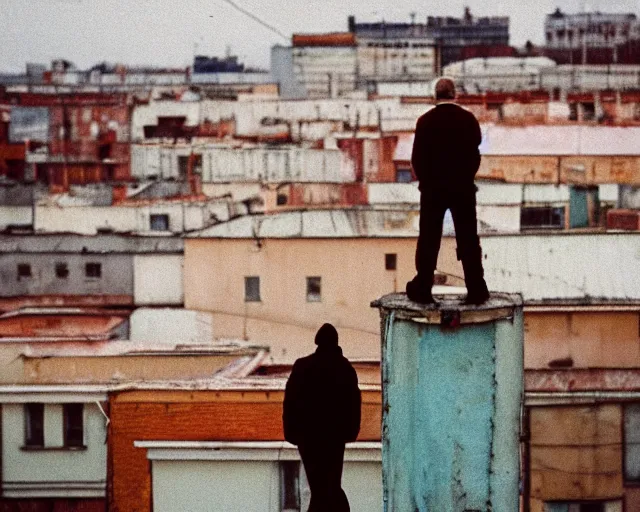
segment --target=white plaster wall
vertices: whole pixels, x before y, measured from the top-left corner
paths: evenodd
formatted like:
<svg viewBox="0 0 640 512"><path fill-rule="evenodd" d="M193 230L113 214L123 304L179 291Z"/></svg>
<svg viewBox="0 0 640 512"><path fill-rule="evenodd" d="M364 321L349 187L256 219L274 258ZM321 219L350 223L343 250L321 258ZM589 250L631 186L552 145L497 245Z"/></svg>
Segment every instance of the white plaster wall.
<svg viewBox="0 0 640 512"><path fill-rule="evenodd" d="M169 343L206 343L213 341L213 314L204 312L170 308L148 308L142 307L135 310L130 317L130 341Z"/></svg>
<svg viewBox="0 0 640 512"><path fill-rule="evenodd" d="M33 221L33 211L31 206L0 206L0 231L11 224L20 224L24 225L26 224L30 225Z"/></svg>
<svg viewBox="0 0 640 512"><path fill-rule="evenodd" d="M96 497L105 495L104 487L100 492L86 488L104 486L106 482L107 448L105 419L95 403L87 403L84 407L84 440L87 450L44 450L28 451L20 449L24 446L24 404L2 404L2 474L4 493L5 497L18 497L22 495L19 490L12 490L23 484L40 484L30 486L29 496L53 497L76 496ZM63 444L63 416L61 404L45 404L45 447L50 448L61 448ZM71 490L59 485L47 485L48 482L73 484L81 482L86 483L84 491L80 489Z"/></svg>
<svg viewBox="0 0 640 512"><path fill-rule="evenodd" d="M176 233L181 233L187 230L199 229L211 223L210 212L215 212L219 215L226 213L226 205L220 205L196 203L192 204L184 203L161 203L148 206L107 206L103 207L93 206L82 207L78 206L64 207L41 205L36 206L35 223L35 231L54 233L67 232L90 235L96 234L99 229L111 229L116 232L134 232L141 233L150 232L150 215L155 214L165 214L169 216L169 232Z"/></svg>
<svg viewBox="0 0 640 512"><path fill-rule="evenodd" d="M188 510L192 512L207 512L214 510L253 512L272 512L280 509L280 475L278 463L274 461L163 461L155 460L152 467L152 481L154 512L174 512L178 510ZM347 462L344 467L343 478L343 487L348 497L352 512L376 512L382 510L382 479L380 462Z"/></svg>
<svg viewBox="0 0 640 512"><path fill-rule="evenodd" d="M175 512L179 510L194 512L208 512L213 510L226 511L259 512L270 512L278 509L279 499L279 479L277 463L268 461L153 461L152 481L154 512Z"/></svg>
<svg viewBox="0 0 640 512"><path fill-rule="evenodd" d="M516 233L520 231L520 218L521 212L520 205L495 206L489 205L477 205L477 217L480 225L480 229L485 232L489 230L501 233Z"/></svg>
<svg viewBox="0 0 640 512"><path fill-rule="evenodd" d="M382 512L383 506L382 467L381 462L359 462L351 461L344 463L342 483L342 486L349 500L352 512Z"/></svg>
<svg viewBox="0 0 640 512"><path fill-rule="evenodd" d="M161 255L134 255L134 304L139 305L182 305L184 301L183 272L184 259L183 255Z"/></svg>
<svg viewBox="0 0 640 512"><path fill-rule="evenodd" d="M135 231L137 226L136 208L104 207L63 207L44 205L36 205L35 209L34 228L36 232L50 232L54 233L67 232L92 235L97 233L97 228L110 228L117 232Z"/></svg>
<svg viewBox="0 0 640 512"><path fill-rule="evenodd" d="M377 86L378 90L378 94L385 96L433 96L433 87L432 82L429 80L419 82L415 81L409 82L378 82Z"/></svg>

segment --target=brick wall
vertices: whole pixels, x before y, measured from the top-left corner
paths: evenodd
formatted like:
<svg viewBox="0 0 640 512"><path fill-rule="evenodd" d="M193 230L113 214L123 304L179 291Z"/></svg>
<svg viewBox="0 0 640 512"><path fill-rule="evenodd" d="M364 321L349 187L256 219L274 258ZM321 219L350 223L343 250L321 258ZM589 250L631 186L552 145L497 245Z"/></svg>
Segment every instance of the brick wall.
<svg viewBox="0 0 640 512"><path fill-rule="evenodd" d="M109 463L109 510L113 512L151 512L151 472L146 450L134 447L134 441L147 440L201 441L273 441L284 440L281 421L283 392L249 391L131 391L113 395L110 400ZM362 423L359 439L365 441L380 440L380 392L363 392Z"/></svg>

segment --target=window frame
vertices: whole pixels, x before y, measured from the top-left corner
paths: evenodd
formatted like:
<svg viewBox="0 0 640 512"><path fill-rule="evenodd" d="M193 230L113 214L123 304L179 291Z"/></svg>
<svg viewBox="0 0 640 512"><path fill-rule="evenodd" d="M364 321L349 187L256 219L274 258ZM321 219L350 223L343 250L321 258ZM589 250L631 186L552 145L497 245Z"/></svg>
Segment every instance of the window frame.
<svg viewBox="0 0 640 512"><path fill-rule="evenodd" d="M621 500L617 499L595 499L593 500L583 500L561 501L556 501L552 500L543 502L543 510L547 512L551 509L547 506L552 505L554 508L550 510L557 510L561 507L565 511L573 512L578 506L581 510L583 505L601 506L603 511L607 511L607 505L611 504L620 503L621 505Z"/></svg>
<svg viewBox="0 0 640 512"><path fill-rule="evenodd" d="M84 403L65 403L63 406L63 446L68 449L85 448L84 439ZM70 424L71 420L75 418L77 421L79 417L79 423L74 424ZM78 436L78 430L80 435L79 438L73 436Z"/></svg>
<svg viewBox="0 0 640 512"><path fill-rule="evenodd" d="M31 279L33 276L32 267L30 263L17 263L16 268L16 275L18 281L25 279ZM28 272L23 272L25 270Z"/></svg>
<svg viewBox="0 0 640 512"><path fill-rule="evenodd" d="M306 301L309 303L315 303L322 302L322 276L306 276ZM315 293L309 289L314 285L312 283L316 281L317 279L317 285L318 291Z"/></svg>
<svg viewBox="0 0 640 512"><path fill-rule="evenodd" d="M92 279L101 279L102 277L102 263L100 262L86 262L85 265L85 278ZM90 273L89 269L91 268L97 268L97 275L93 275L93 272Z"/></svg>
<svg viewBox="0 0 640 512"><path fill-rule="evenodd" d="M56 262L54 266L56 278L59 279L68 279L70 273L68 263L66 262Z"/></svg>
<svg viewBox="0 0 640 512"><path fill-rule="evenodd" d="M150 231L157 231L161 232L170 231L170 218L169 214L163 213L153 213L155 214L150 214L149 219L149 227ZM162 229L154 227L154 220L159 220L157 219L162 219L162 225L166 227Z"/></svg>
<svg viewBox="0 0 640 512"><path fill-rule="evenodd" d="M623 447L622 451L623 465L622 471L623 481L626 486L639 487L640 485L640 470L639 468L637 477L629 477L628 471L629 449L629 444L634 443L638 452L638 457L640 460L640 435L638 435L638 441L629 441L628 431L633 429L628 428L628 419L630 415L630 410L635 408L637 416L636 422L640 423L640 403L638 402L628 403L623 405Z"/></svg>
<svg viewBox="0 0 640 512"><path fill-rule="evenodd" d="M294 460L289 461L280 461L279 469L280 475L280 505L279 509L286 512L302 511L302 499L300 486L301 482L301 465L300 461Z"/></svg>
<svg viewBox="0 0 640 512"><path fill-rule="evenodd" d="M520 212L520 231L535 230L565 230L567 210L565 206L532 205L530 206L522 206ZM549 223L545 224L524 224L523 219L526 212L542 211L547 210L549 218L553 218L554 215L560 215L560 222L556 224Z"/></svg>
<svg viewBox="0 0 640 512"><path fill-rule="evenodd" d="M415 180L412 172L410 168L399 168L396 170L395 181L397 183L411 183Z"/></svg>
<svg viewBox="0 0 640 512"><path fill-rule="evenodd" d="M44 403L29 402L24 404L23 408L24 420L24 447L30 449L40 449L45 447L45 441L44 437L45 429L45 410ZM39 426L36 422L38 432L34 435L34 427L33 423L34 419L34 412L37 412L35 416L39 416Z"/></svg>
<svg viewBox="0 0 640 512"><path fill-rule="evenodd" d="M261 294L261 290L260 276L250 275L252 276L244 276L244 302L248 303L251 302L262 302ZM251 284L249 283L257 283L257 292L255 296L251 296L252 289L250 288Z"/></svg>
<svg viewBox="0 0 640 512"><path fill-rule="evenodd" d="M397 263L398 257L397 253L385 253L385 270L390 271L396 271L397 269Z"/></svg>

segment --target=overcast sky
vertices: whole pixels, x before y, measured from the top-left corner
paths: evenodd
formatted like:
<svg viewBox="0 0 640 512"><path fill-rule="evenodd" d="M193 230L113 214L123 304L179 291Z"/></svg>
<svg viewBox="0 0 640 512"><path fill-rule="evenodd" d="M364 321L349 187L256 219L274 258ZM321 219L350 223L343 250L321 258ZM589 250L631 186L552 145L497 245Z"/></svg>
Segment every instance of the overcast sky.
<svg viewBox="0 0 640 512"><path fill-rule="evenodd" d="M275 44L287 44L287 40L270 31L236 10L224 0L0 0L0 72L22 72L26 62L50 63L54 58L67 58L83 69L102 61L130 64L181 67L191 64L194 53L223 56L228 48L248 65L268 68L270 47ZM511 44L522 45L528 40L542 44L544 16L559 7L568 12L587 10L639 12L640 0L457 0L437 1L396 0L234 0L238 4L286 35L299 32L343 31L347 29L347 16L352 13L359 21L410 21L410 13L415 12L417 22L429 15L461 16L465 5L469 5L474 15L506 15L511 17Z"/></svg>

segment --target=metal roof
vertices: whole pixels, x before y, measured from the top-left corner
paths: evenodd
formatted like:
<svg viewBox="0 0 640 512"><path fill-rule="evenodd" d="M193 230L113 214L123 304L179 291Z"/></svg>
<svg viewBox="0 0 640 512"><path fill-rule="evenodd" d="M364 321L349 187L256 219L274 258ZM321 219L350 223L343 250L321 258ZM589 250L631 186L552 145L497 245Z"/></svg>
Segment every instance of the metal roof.
<svg viewBox="0 0 640 512"><path fill-rule="evenodd" d="M478 180L476 184L478 188L477 199L477 205L497 205L501 206L514 205L520 205L524 202L537 202L548 203L569 201L569 185L504 183L489 181ZM420 205L420 195L417 182L410 183L368 183L368 196L370 205L392 205L407 204ZM608 197L612 197L612 192L607 188ZM617 185L613 185L616 189L616 199L617 197Z"/></svg>
<svg viewBox="0 0 640 512"><path fill-rule="evenodd" d="M522 185L523 190L523 202L532 203L549 203L568 202L570 199L570 189L568 185L564 184L557 185L553 184L526 184Z"/></svg>
<svg viewBox="0 0 640 512"><path fill-rule="evenodd" d="M586 303L604 300L640 301L640 233L560 234L545 233L530 235L483 236L481 243L485 256L483 261L487 283L492 291L521 293L527 303L557 299L575 299Z"/></svg>
<svg viewBox="0 0 640 512"><path fill-rule="evenodd" d="M578 125L574 126L563 126L541 125L521 127L494 125L482 125L483 136L480 151L482 155L503 155L548 156L581 155L589 156L608 155L640 156L640 127L607 127ZM414 134L400 135L394 155L394 161L410 161Z"/></svg>
<svg viewBox="0 0 640 512"><path fill-rule="evenodd" d="M92 236L87 236L72 234L51 234L39 233L35 235L0 235L0 253L82 253L86 254L127 253L137 254L142 253L183 253L183 241L180 237L154 236L138 236L107 234L103 234Z"/></svg>
<svg viewBox="0 0 640 512"><path fill-rule="evenodd" d="M478 205L498 205L502 206L511 205L522 205L523 188L522 184L512 183L498 183L478 180L476 183L478 190L476 198Z"/></svg>
<svg viewBox="0 0 640 512"><path fill-rule="evenodd" d="M480 150L483 155L614 155L640 155L640 127L561 126L551 126L541 125L525 127L508 127L496 125L485 125L483 132L483 139Z"/></svg>
<svg viewBox="0 0 640 512"><path fill-rule="evenodd" d="M231 341L216 343L184 344L180 343L154 343L124 340L117 340L98 343L71 343L53 346L46 343L40 344L34 343L27 346L21 356L27 358L68 357L107 357L130 356L219 356L223 355L239 357L249 355L254 358L257 353L262 354L268 351L268 346L239 341Z"/></svg>
<svg viewBox="0 0 640 512"><path fill-rule="evenodd" d="M7 312L0 315L0 320L14 317L27 316L48 316L52 315L65 316L129 316L129 312L120 310L96 308L64 307L24 307Z"/></svg>
<svg viewBox="0 0 640 512"><path fill-rule="evenodd" d="M411 183L371 183L367 184L368 190L368 196L369 204L375 205L378 204L408 204L419 205L420 201L420 192L416 181Z"/></svg>
<svg viewBox="0 0 640 512"><path fill-rule="evenodd" d="M187 238L326 238L395 237L418 237L418 212L414 209L370 209L351 208L353 209L300 210L274 214L246 216L226 222L189 234Z"/></svg>

